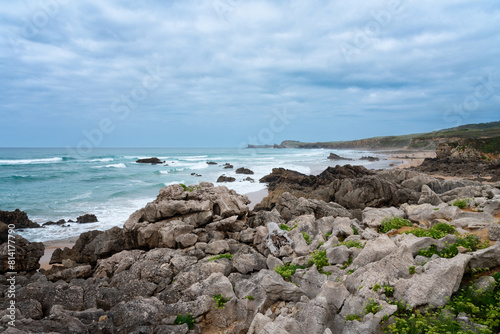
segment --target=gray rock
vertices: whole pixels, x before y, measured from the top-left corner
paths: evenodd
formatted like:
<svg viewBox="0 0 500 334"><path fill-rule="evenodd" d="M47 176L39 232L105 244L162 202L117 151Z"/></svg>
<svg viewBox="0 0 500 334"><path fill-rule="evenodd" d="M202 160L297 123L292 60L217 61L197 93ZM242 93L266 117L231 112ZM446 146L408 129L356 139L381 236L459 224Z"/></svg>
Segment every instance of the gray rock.
<svg viewBox="0 0 500 334"><path fill-rule="evenodd" d="M350 252L348 248L344 245L343 245L335 247L331 248L330 248L326 250L326 256L330 264L343 264L343 263L348 261L349 260Z"/></svg>
<svg viewBox="0 0 500 334"><path fill-rule="evenodd" d="M252 322L248 331L248 334L257 334L262 333L263 330L266 325L272 322L272 319L266 316L261 313L257 313L252 321Z"/></svg>
<svg viewBox="0 0 500 334"><path fill-rule="evenodd" d="M3 244L0 244L0 274L3 274L7 272L32 272L40 268L39 260L43 256L45 247L42 242L30 242L19 235L15 234L13 239L11 239L11 243L4 242ZM16 260L14 265L14 269L11 269L8 263L9 253L14 252ZM13 245L16 249L11 249Z"/></svg>
<svg viewBox="0 0 500 334"><path fill-rule="evenodd" d="M198 239L197 235L190 233L186 233L188 234L183 234L178 236L175 240L181 247L186 248L192 246L196 243Z"/></svg>
<svg viewBox="0 0 500 334"><path fill-rule="evenodd" d="M488 229L488 238L495 241L500 240L500 224L494 224L491 224Z"/></svg>
<svg viewBox="0 0 500 334"><path fill-rule="evenodd" d="M421 191L421 195L418 204L423 204L427 203L436 206L442 203L444 203L443 202L439 196L428 186L427 185L423 185Z"/></svg>
<svg viewBox="0 0 500 334"><path fill-rule="evenodd" d="M214 240L216 241L211 241L207 246L205 250L205 253L215 255L225 253L229 251L229 247L228 243L224 240Z"/></svg>
<svg viewBox="0 0 500 334"><path fill-rule="evenodd" d="M469 267L472 269L476 269L493 268L500 265L500 243L498 242L493 245L493 246L483 249L471 253L472 257L469 263Z"/></svg>
<svg viewBox="0 0 500 334"><path fill-rule="evenodd" d="M381 260L384 257L388 255L398 248L390 238L386 235L381 235L380 237L373 240L368 241L363 249L360 253L354 260L351 267L356 268L361 267L366 265L369 263Z"/></svg>
<svg viewBox="0 0 500 334"><path fill-rule="evenodd" d="M268 234L265 237L265 244L272 254L276 256L280 254L280 249L287 245L293 245L293 241L289 236L287 231L281 230L277 224L273 222L269 222L267 225Z"/></svg>
<svg viewBox="0 0 500 334"><path fill-rule="evenodd" d="M267 266L269 270L274 270L276 266L282 266L283 264L283 262L279 259L270 254L267 258L266 261Z"/></svg>
<svg viewBox="0 0 500 334"><path fill-rule="evenodd" d="M362 218L363 223L364 223L370 227L376 229L380 226L382 221L387 218L398 217L404 217L405 213L402 211L394 207L386 208L377 208L367 207L363 209Z"/></svg>
<svg viewBox="0 0 500 334"><path fill-rule="evenodd" d="M233 267L239 272L243 274L247 274L256 271L267 268L266 259L263 255L257 252L252 248L248 246L244 246L246 247L241 247L239 251L235 254L232 261L233 263Z"/></svg>
<svg viewBox="0 0 500 334"><path fill-rule="evenodd" d="M470 255L460 254L450 259L440 258L429 262L423 266L423 274L415 274L408 278L399 279L394 285L394 298L401 299L412 307L423 305L444 306L452 294L458 290L465 269L471 257Z"/></svg>
<svg viewBox="0 0 500 334"><path fill-rule="evenodd" d="M370 228L367 228L361 232L361 237L366 240L372 240L378 237L379 235L374 229Z"/></svg>

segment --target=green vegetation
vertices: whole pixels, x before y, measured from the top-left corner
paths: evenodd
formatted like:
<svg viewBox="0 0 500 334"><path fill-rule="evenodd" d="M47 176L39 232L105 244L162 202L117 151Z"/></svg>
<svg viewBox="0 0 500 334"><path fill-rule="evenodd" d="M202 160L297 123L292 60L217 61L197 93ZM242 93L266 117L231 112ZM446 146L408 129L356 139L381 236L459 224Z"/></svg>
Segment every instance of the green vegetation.
<svg viewBox="0 0 500 334"><path fill-rule="evenodd" d="M370 298L364 309L365 309L365 314L367 314L371 313L375 314L379 311L382 310L382 306L376 302L371 298Z"/></svg>
<svg viewBox="0 0 500 334"><path fill-rule="evenodd" d="M255 300L255 298L253 297L254 296L248 295L246 296L242 299Z"/></svg>
<svg viewBox="0 0 500 334"><path fill-rule="evenodd" d="M287 231L291 231L298 226L297 225L296 223L292 228L291 226L291 228L287 225L282 223L279 227L280 227L280 229Z"/></svg>
<svg viewBox="0 0 500 334"><path fill-rule="evenodd" d="M410 266L409 269L409 274L411 275L415 274L416 270L415 272L415 266Z"/></svg>
<svg viewBox="0 0 500 334"><path fill-rule="evenodd" d="M355 269L351 269L347 271L347 275L349 275L355 272Z"/></svg>
<svg viewBox="0 0 500 334"><path fill-rule="evenodd" d="M289 280L291 276L295 273L297 269L304 269L308 267L309 266L303 265L294 265L290 263L287 263L282 266L277 266L275 267L275 271L282 276L285 280Z"/></svg>
<svg viewBox="0 0 500 334"><path fill-rule="evenodd" d="M461 209L463 209L467 207L469 201L464 199L458 199L453 202L453 205Z"/></svg>
<svg viewBox="0 0 500 334"><path fill-rule="evenodd" d="M344 262L341 268L342 270L346 269L349 265L351 265L353 261L353 257L351 256L349 256L348 261Z"/></svg>
<svg viewBox="0 0 500 334"><path fill-rule="evenodd" d="M306 232L302 232L303 237L308 245L310 245L312 243L312 239L310 235L309 236Z"/></svg>
<svg viewBox="0 0 500 334"><path fill-rule="evenodd" d="M440 251L438 251L436 246L432 245L429 247L418 251L417 255L421 255L426 257L430 257L435 254L439 255L440 257L447 258L451 258L455 256L459 253L458 248L460 246L464 247L470 252L489 247L490 245L488 239L482 242L480 238L474 234L470 234L465 236L458 236L456 242L451 244Z"/></svg>
<svg viewBox="0 0 500 334"><path fill-rule="evenodd" d="M418 237L430 237L434 239L439 239L445 237L446 235L455 233L455 227L452 225L445 223L439 223L430 228L431 229L416 228L410 231L405 232L408 234L413 234Z"/></svg>
<svg viewBox="0 0 500 334"><path fill-rule="evenodd" d="M359 232L356 227L353 226L352 228L354 233L354 235L359 235Z"/></svg>
<svg viewBox="0 0 500 334"><path fill-rule="evenodd" d="M332 234L332 232L327 232L325 235L325 239L328 240L328 239Z"/></svg>
<svg viewBox="0 0 500 334"><path fill-rule="evenodd" d="M378 284L376 284L373 286L373 290L376 292L381 288L380 284L376 283Z"/></svg>
<svg viewBox="0 0 500 334"><path fill-rule="evenodd" d="M385 330L388 333L459 333L466 334L479 333L488 334L497 333L500 329L500 284L499 286L500 273L494 274L495 283L492 289L486 290L475 289L473 285L469 285L459 291L450 301L446 306L438 308L435 310L428 310L423 313L419 310L412 311L402 304L398 305L398 310L394 315L395 322ZM474 328L462 329L455 317L462 312L466 313L473 323L485 326L485 328Z"/></svg>
<svg viewBox="0 0 500 334"><path fill-rule="evenodd" d="M323 267L330 265L327 259L326 254L326 250L320 251L321 250L317 250L312 253L312 259L310 263L310 264L314 263L316 266L319 272L326 274L332 274L329 272L327 273L322 271Z"/></svg>
<svg viewBox="0 0 500 334"><path fill-rule="evenodd" d="M390 231L391 230L396 229L396 230L404 226L413 226L413 224L408 220L404 219L400 217L394 217L390 218L387 218L383 220L379 229L379 233L386 233Z"/></svg>
<svg viewBox="0 0 500 334"><path fill-rule="evenodd" d="M194 317L189 313L184 314L186 315L177 315L177 317L174 322L175 325L186 324L191 331L194 327Z"/></svg>
<svg viewBox="0 0 500 334"><path fill-rule="evenodd" d="M354 314L347 314L345 317L345 322L350 321L355 321L353 320L361 321L362 319L360 315Z"/></svg>
<svg viewBox="0 0 500 334"><path fill-rule="evenodd" d="M225 298L220 294L216 294L218 295L214 295L213 298L215 302L217 310L218 309L222 309L226 306L224 305L230 300Z"/></svg>
<svg viewBox="0 0 500 334"><path fill-rule="evenodd" d="M207 262L223 258L232 259L233 255L234 254L226 253L225 254L221 254L214 256L210 257L207 261Z"/></svg>
<svg viewBox="0 0 500 334"><path fill-rule="evenodd" d="M385 284L382 286L384 290L384 294L388 297L393 297L394 289L392 286Z"/></svg>
<svg viewBox="0 0 500 334"><path fill-rule="evenodd" d="M187 186L181 183L180 185L183 187L184 191L187 191L188 190Z"/></svg>
<svg viewBox="0 0 500 334"><path fill-rule="evenodd" d="M354 247L362 249L364 248L364 244L361 242L357 240L350 240L352 241L348 241L342 242L334 246L335 247L339 246L344 245L348 248L350 248Z"/></svg>

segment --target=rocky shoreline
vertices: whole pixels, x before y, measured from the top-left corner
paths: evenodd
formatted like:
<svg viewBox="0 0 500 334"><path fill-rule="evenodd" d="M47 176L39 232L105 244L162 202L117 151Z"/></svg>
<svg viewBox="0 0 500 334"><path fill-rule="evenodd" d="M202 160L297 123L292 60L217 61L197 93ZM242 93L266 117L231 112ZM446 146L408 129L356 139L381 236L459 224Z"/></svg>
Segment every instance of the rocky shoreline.
<svg viewBox="0 0 500 334"><path fill-rule="evenodd" d="M413 170L398 169L378 171L347 165L328 168L316 177L278 168L259 181L269 183L269 194L251 211L248 198L224 187L206 183L191 186L173 185L163 188L156 199L131 215L123 227L82 233L73 247L55 250L50 261L54 265L50 270L38 269L44 245L29 242L17 236L15 327L10 326L9 299L7 293L7 257L1 257L0 330L9 333L241 333L263 334L280 333L378 333L395 330L417 310L428 310L430 319L438 312L448 312L447 317L460 328L487 329L475 315L446 308L468 283L481 284L488 290L497 288L495 272L500 270L500 215L500 184L469 180L446 180ZM2 242L2 256L7 253L7 242Z"/></svg>

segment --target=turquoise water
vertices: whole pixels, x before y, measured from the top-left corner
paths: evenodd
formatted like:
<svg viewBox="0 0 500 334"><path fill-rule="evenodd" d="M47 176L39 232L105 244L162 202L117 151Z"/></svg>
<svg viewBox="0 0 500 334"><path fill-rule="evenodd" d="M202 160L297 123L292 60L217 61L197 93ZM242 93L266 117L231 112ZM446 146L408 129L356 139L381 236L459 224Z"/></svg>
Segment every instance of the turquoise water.
<svg viewBox="0 0 500 334"><path fill-rule="evenodd" d="M19 233L31 241L42 241L57 240L77 236L83 232L93 229L105 230L115 226L121 226L131 213L142 207L148 202L154 200L162 187L175 183L194 184L204 181L215 183L216 179L223 174L235 177L237 182L222 184L243 194L265 189L265 184L258 183L258 179L270 173L273 167L283 167L305 173L317 174L328 166L337 164L326 159L330 152L335 152L340 155L353 158L359 158L367 152L348 151L281 149L206 149L200 148L170 149L93 149L89 154L79 155L74 151L63 149L18 149L0 148L0 210L13 210L17 208L26 212L33 221L40 223L62 219L74 219L83 213L93 213L99 218L99 223L85 224L70 223L70 227L51 226L41 229L28 229ZM166 161L167 165L136 164L137 158L156 157ZM234 173L237 167L246 167L254 171L256 175L250 175L257 182L242 181L249 175L241 175ZM391 161L383 161L372 163L358 161L350 162L372 168L386 168ZM227 162L235 166L232 170L223 169L222 164ZM216 161L219 165L207 165L207 161ZM201 177L192 176L191 173L201 174Z"/></svg>

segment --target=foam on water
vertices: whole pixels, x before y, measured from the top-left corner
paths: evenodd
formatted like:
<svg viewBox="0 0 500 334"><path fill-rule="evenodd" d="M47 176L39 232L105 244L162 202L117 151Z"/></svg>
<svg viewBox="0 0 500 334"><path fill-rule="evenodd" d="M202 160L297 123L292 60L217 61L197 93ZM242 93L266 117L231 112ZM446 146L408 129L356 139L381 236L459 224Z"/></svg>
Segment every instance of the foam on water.
<svg viewBox="0 0 500 334"><path fill-rule="evenodd" d="M34 159L4 160L0 160L0 165L17 165L36 164L46 164L63 162L63 158L59 157L52 157L54 158Z"/></svg>

